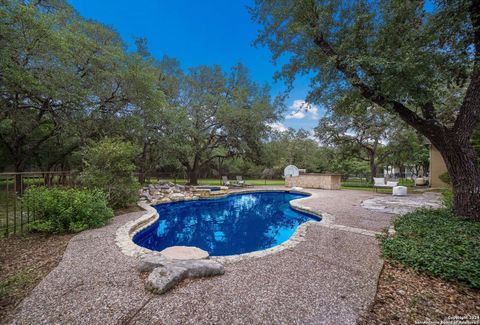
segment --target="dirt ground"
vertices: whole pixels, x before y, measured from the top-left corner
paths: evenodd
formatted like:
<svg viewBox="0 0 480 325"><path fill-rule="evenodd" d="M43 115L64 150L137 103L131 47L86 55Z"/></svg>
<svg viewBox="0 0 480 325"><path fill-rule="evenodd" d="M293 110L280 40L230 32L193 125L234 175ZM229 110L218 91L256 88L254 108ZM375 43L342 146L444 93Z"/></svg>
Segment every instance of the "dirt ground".
<svg viewBox="0 0 480 325"><path fill-rule="evenodd" d="M56 235L34 234L29 234L20 236L14 236L7 238L0 239L0 324L6 323L14 313L15 309L18 305L49 272L56 267L61 260L68 243L75 234ZM141 210L139 207L133 206L115 211L115 215L120 215Z"/></svg>
<svg viewBox="0 0 480 325"><path fill-rule="evenodd" d="M52 269L56 267L62 258L65 249L70 239L74 235L51 235L32 234L24 236L15 236L5 239L0 239L0 323L6 322L12 315L16 307L31 291Z"/></svg>
<svg viewBox="0 0 480 325"><path fill-rule="evenodd" d="M480 290L474 290L460 287L442 280L418 273L411 269L407 269L399 265L386 262L380 277L375 301L369 312L360 319L359 324L365 325L376 324L412 324L431 321L447 321L456 316L463 317L467 320L473 321L472 324L480 324Z"/></svg>

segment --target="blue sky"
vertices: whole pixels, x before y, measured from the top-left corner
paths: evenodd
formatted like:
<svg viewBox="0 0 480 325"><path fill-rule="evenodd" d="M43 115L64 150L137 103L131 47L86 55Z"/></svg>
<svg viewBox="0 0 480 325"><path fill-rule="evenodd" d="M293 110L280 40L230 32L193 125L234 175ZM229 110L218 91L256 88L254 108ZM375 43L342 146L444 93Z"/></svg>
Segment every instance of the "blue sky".
<svg viewBox="0 0 480 325"><path fill-rule="evenodd" d="M247 7L253 2L249 0L207 0L203 1L189 0L138 0L133 2L124 0L68 0L82 16L104 23L116 30L131 48L135 37L143 37L148 40L149 50L156 59L166 55L177 58L184 68L205 64L218 64L227 70L239 61L247 66L253 79L259 82L268 82L272 87L272 94L275 95L285 89L282 83L274 83L272 76L279 67L272 64L270 52L265 48L256 48L252 44L261 27L252 22ZM308 90L309 79L299 77L286 103L290 108L279 126L310 129L317 125L318 119L322 114L322 110L316 106L306 107L302 106Z"/></svg>

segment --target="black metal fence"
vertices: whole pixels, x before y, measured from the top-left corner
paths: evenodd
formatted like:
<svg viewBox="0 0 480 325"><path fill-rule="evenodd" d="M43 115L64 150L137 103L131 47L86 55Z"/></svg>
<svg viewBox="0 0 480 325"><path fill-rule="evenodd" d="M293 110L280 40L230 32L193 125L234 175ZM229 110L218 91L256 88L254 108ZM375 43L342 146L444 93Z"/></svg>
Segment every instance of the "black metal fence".
<svg viewBox="0 0 480 325"><path fill-rule="evenodd" d="M37 171L39 172L5 173L0 173L0 238L16 234L22 234L27 231L29 223L35 219L35 211L29 211L26 205L22 203L22 197L29 186L45 186L49 187L54 186L77 187L79 184L75 176L77 173L69 171L63 171L47 172ZM175 184L184 184L188 182L188 176L184 171L166 173L160 172L142 174L138 173L133 174L143 184L154 184L162 181L171 182ZM248 184L249 180L253 180L251 185L277 185L283 183L283 179L278 179L264 178L263 175L243 175ZM199 183L203 185L207 184L212 185L223 185L222 178L217 176L205 177L207 175L200 175ZM226 174L221 175L228 177L231 181L235 181L237 174Z"/></svg>
<svg viewBox="0 0 480 325"><path fill-rule="evenodd" d="M59 186L74 187L76 184L74 174L68 171L60 171L58 172L34 172L12 173L0 173L0 237L7 237L14 234L21 234L26 231L29 223L35 219L34 211L29 211L26 206L22 203L22 197L29 186Z"/></svg>

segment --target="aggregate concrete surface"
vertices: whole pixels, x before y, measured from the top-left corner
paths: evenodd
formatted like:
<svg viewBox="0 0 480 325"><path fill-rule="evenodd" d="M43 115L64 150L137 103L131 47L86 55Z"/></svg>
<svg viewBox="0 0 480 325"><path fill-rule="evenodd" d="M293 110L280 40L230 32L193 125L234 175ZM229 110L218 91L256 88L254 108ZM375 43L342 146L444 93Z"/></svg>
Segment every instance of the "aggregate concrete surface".
<svg viewBox="0 0 480 325"><path fill-rule="evenodd" d="M377 282L383 263L376 238L353 232L313 224L308 227L305 241L278 253L259 258L249 259L225 265L225 274L217 277L185 280L164 295L156 295L145 290L143 277L136 269L138 259L124 255L115 243L115 230L124 224L141 216L142 211L116 217L110 224L102 228L82 232L71 240L60 263L32 292L21 304L12 324L103 324L346 324L354 324L359 316L374 300ZM335 223L368 230L380 231L391 223L393 215L361 208L361 202L365 199L383 195L358 191L307 190L315 194L310 200L304 200L303 204L335 216Z"/></svg>

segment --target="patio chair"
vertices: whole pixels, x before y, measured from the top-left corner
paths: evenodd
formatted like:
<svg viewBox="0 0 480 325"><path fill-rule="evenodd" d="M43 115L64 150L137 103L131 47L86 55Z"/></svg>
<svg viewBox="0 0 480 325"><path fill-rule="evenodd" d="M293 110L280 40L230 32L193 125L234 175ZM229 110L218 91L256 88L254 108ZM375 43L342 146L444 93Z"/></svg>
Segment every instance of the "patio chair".
<svg viewBox="0 0 480 325"><path fill-rule="evenodd" d="M222 176L222 178L223 186L227 186L231 188L234 187L240 187L243 185L240 185L236 182L232 184L228 179L228 177L226 176Z"/></svg>
<svg viewBox="0 0 480 325"><path fill-rule="evenodd" d="M244 186L246 185L244 180L243 180L242 176L236 176L236 184L240 186Z"/></svg>
<svg viewBox="0 0 480 325"><path fill-rule="evenodd" d="M381 187L385 186L385 178L381 177L383 178L373 178L374 182L374 187Z"/></svg>
<svg viewBox="0 0 480 325"><path fill-rule="evenodd" d="M230 181L229 181L227 176L222 176L223 187L224 186L230 186Z"/></svg>
<svg viewBox="0 0 480 325"><path fill-rule="evenodd" d="M374 184L373 186L376 193L378 188L392 188L397 186L398 184L398 182L394 181L387 181L389 182L385 183L385 178L381 177L383 178L374 178Z"/></svg>

